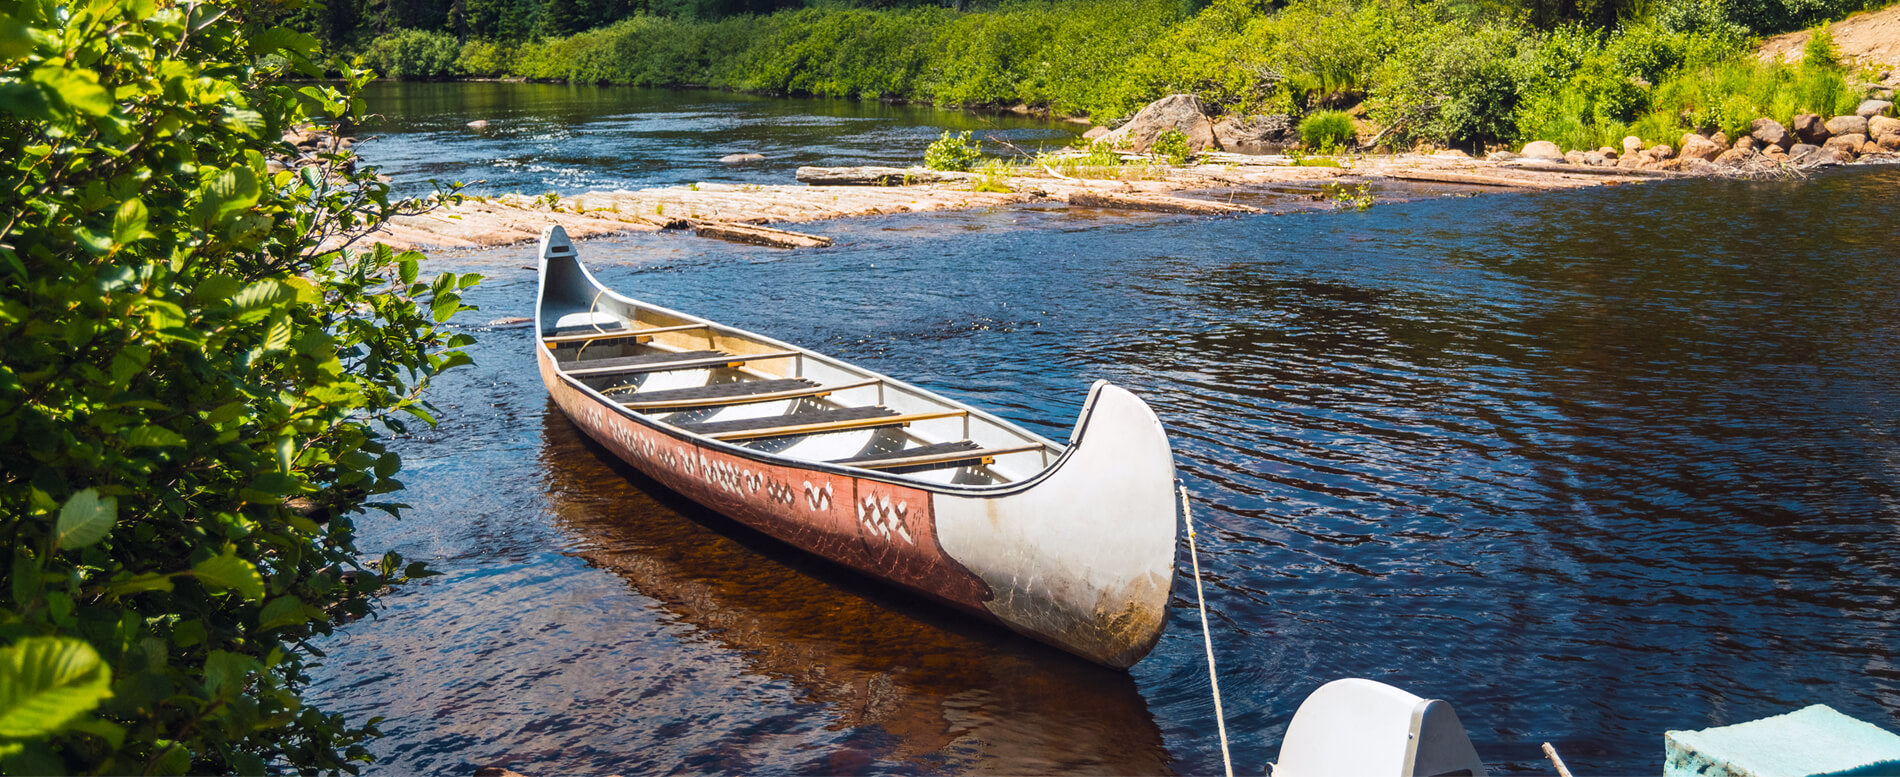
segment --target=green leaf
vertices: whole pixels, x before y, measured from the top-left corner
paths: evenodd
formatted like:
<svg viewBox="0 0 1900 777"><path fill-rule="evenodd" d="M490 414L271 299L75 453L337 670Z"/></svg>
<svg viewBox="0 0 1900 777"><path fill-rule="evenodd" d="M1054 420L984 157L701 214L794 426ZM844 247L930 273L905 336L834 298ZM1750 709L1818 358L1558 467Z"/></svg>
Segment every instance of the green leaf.
<svg viewBox="0 0 1900 777"><path fill-rule="evenodd" d="M129 444L135 447L178 447L186 444L185 438L172 430L152 425L143 425L132 429L124 435Z"/></svg>
<svg viewBox="0 0 1900 777"><path fill-rule="evenodd" d="M42 737L61 730L78 718L90 712L110 695L110 672L92 646L81 640L64 637L28 637L0 650L0 737L19 739Z"/></svg>
<svg viewBox="0 0 1900 777"><path fill-rule="evenodd" d="M274 599L267 603L260 612L258 629L265 630L285 626L295 626L311 620L310 609L297 596L285 595Z"/></svg>
<svg viewBox="0 0 1900 777"><path fill-rule="evenodd" d="M399 259L399 271L401 282L406 286L415 282L419 274L419 264L418 260L421 256L418 252L403 252Z"/></svg>
<svg viewBox="0 0 1900 777"><path fill-rule="evenodd" d="M170 575L155 573L144 573L117 580L107 586L107 593L114 595L123 595L151 591L170 591L174 588Z"/></svg>
<svg viewBox="0 0 1900 777"><path fill-rule="evenodd" d="M148 211L139 199L130 199L121 205L114 219L112 234L114 242L122 245L131 243L144 236L148 220Z"/></svg>
<svg viewBox="0 0 1900 777"><path fill-rule="evenodd" d="M247 599L254 600L263 598L265 592L263 579L256 568L251 562L236 557L234 549L227 549L223 555L210 558L193 566L192 573L198 580L214 590L233 592Z"/></svg>
<svg viewBox="0 0 1900 777"><path fill-rule="evenodd" d="M263 55L280 52L305 56L315 56L319 47L318 41L310 35L280 27L272 27L252 36L249 40L251 52L255 55Z"/></svg>
<svg viewBox="0 0 1900 777"><path fill-rule="evenodd" d="M76 112L101 117L112 110L113 104L112 94L101 85L97 74L89 69L67 67L62 63L42 65L33 71L31 79L54 92L65 105Z"/></svg>
<svg viewBox="0 0 1900 777"><path fill-rule="evenodd" d="M61 508L56 524L56 546L63 550L85 547L103 540L110 532L117 518L117 503L114 497L100 497L96 489L86 488L72 495Z"/></svg>
<svg viewBox="0 0 1900 777"><path fill-rule="evenodd" d="M436 295L431 304L431 312L434 319L437 323L446 322L456 312L460 309L461 300L459 295L452 293L443 293Z"/></svg>
<svg viewBox="0 0 1900 777"><path fill-rule="evenodd" d="M292 437L284 436L277 439L273 445L275 455L280 471L284 473L289 473L293 462L295 451L295 442Z"/></svg>
<svg viewBox="0 0 1900 777"><path fill-rule="evenodd" d="M274 306L293 299L295 295L295 290L280 281L267 279L255 282L242 289L231 301L234 306L243 310L251 310Z"/></svg>
<svg viewBox="0 0 1900 777"><path fill-rule="evenodd" d="M31 28L24 22L10 15L5 18L0 18L0 62L10 61L28 56L35 47Z"/></svg>
<svg viewBox="0 0 1900 777"><path fill-rule="evenodd" d="M214 695L234 695L247 685L250 677L261 669L261 665L256 659L243 655L220 650L214 650L208 655L205 666L205 685L208 692Z"/></svg>
<svg viewBox="0 0 1900 777"><path fill-rule="evenodd" d="M212 212L212 221L222 221L234 214L252 208L261 195L255 173L249 167L237 166L219 173L212 177L204 191L204 204Z"/></svg>

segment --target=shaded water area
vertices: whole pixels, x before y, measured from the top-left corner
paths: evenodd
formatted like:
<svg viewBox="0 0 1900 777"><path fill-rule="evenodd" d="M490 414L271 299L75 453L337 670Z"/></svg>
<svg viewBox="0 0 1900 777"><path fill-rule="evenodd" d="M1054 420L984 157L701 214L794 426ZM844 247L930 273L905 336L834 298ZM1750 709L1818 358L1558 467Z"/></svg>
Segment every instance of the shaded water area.
<svg viewBox="0 0 1900 777"><path fill-rule="evenodd" d="M1300 700L1328 679L1363 675L1453 702L1494 772L1549 773L1537 744L1552 741L1578 774L1658 774L1664 730L1734 723L1821 702L1891 729L1900 721L1900 342L1900 170L1846 170L1799 182L1684 181L1592 191L1424 199L1350 212L1208 220L1033 207L815 224L839 246L800 253L744 248L667 233L581 244L581 255L610 287L822 350L996 412L1064 440L1090 381L1106 377L1142 394L1168 425L1194 506L1237 774L1261 774ZM317 695L355 720L384 715L376 772L462 774L496 763L527 773L1209 774L1221 765L1185 554L1168 629L1154 653L1127 673L1105 671L794 553L672 496L614 461L551 408L531 364L532 332L483 322L532 314L532 248L436 255L435 266L488 274L458 325L478 335L477 362L434 387L443 425L403 440L406 520L363 519L362 546L429 560L444 573L393 593L383 612L330 638Z"/></svg>
<svg viewBox="0 0 1900 777"><path fill-rule="evenodd" d="M830 99L789 99L700 90L667 90L569 84L388 82L373 84L365 93L366 108L376 116L359 130L359 151L394 179L397 193L413 196L431 191L430 180L466 182L470 194L578 192L683 185L699 182L789 184L798 166L920 165L925 147L946 130L971 132L974 139L993 137L1030 150L1067 146L1085 126L1007 114L981 115L926 106ZM764 161L722 165L721 156L760 153ZM481 131L465 126L476 119L491 122Z"/></svg>

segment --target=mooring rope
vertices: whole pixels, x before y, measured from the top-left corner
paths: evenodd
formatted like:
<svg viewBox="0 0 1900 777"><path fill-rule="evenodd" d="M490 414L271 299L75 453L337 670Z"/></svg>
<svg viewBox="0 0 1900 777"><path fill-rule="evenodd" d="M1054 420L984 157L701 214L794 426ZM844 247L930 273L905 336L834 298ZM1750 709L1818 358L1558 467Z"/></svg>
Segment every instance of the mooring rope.
<svg viewBox="0 0 1900 777"><path fill-rule="evenodd" d="M1177 481L1182 514L1186 524L1199 613L1208 665L1218 732L1226 777L1233 777L1234 773L1229 748L1210 632L1206 611L1195 539L1196 532L1192 521L1188 495L1184 486Z"/></svg>

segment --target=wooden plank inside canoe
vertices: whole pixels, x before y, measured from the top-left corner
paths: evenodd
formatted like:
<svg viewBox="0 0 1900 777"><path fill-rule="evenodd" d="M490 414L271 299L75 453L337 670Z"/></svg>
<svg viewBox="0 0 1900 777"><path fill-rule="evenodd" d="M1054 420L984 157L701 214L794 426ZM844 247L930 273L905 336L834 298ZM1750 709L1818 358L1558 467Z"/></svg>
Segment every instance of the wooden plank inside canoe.
<svg viewBox="0 0 1900 777"><path fill-rule="evenodd" d="M861 418L841 418L834 420L819 420L820 413L804 413L778 417L782 420L798 420L802 423L725 432L707 435L723 441L734 441L806 435L902 426L915 422L965 416L968 410L950 410L907 414L871 415ZM847 408L844 410L862 410L866 408Z"/></svg>
<svg viewBox="0 0 1900 777"><path fill-rule="evenodd" d="M995 457L1008 454L1042 450L1045 446L1032 444L1020 446L992 448L971 447L953 451L930 453L923 453L923 447L896 452L901 455L866 457L834 461L833 463L860 468L881 470L928 466L974 464L992 464Z"/></svg>
<svg viewBox="0 0 1900 777"><path fill-rule="evenodd" d="M558 334L542 338L543 342L551 346L564 344L628 338L643 338L659 333L695 330L710 328L709 324L685 324L673 326L610 330L603 331L587 329L580 332L568 334Z"/></svg>
<svg viewBox="0 0 1900 777"><path fill-rule="evenodd" d="M823 397L838 391L875 385L881 381L869 380L839 385L821 385L802 378L734 382L684 389L637 393L620 404L636 411L665 411L757 403L790 399Z"/></svg>
<svg viewBox="0 0 1900 777"><path fill-rule="evenodd" d="M752 361L795 357L801 355L795 351L781 351L743 355L733 355L718 351L691 351L687 352L647 354L635 356L576 361L563 363L560 369L568 375L576 377L624 374L633 374L726 367L736 368Z"/></svg>

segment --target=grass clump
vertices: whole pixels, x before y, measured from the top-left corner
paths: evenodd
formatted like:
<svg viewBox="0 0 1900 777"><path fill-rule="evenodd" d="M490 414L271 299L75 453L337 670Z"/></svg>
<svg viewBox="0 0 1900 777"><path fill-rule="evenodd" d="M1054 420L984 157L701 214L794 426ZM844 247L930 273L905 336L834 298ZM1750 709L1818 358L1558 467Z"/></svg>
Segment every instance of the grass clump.
<svg viewBox="0 0 1900 777"><path fill-rule="evenodd" d="M1160 133L1150 147L1150 152L1165 160L1172 165L1178 166L1186 164L1193 155L1190 143L1186 135L1176 128L1170 128Z"/></svg>
<svg viewBox="0 0 1900 777"><path fill-rule="evenodd" d="M1299 128L1302 143L1306 148L1323 153L1335 153L1348 147L1353 141L1354 129L1351 117L1342 111L1325 110L1313 113L1302 121Z"/></svg>

